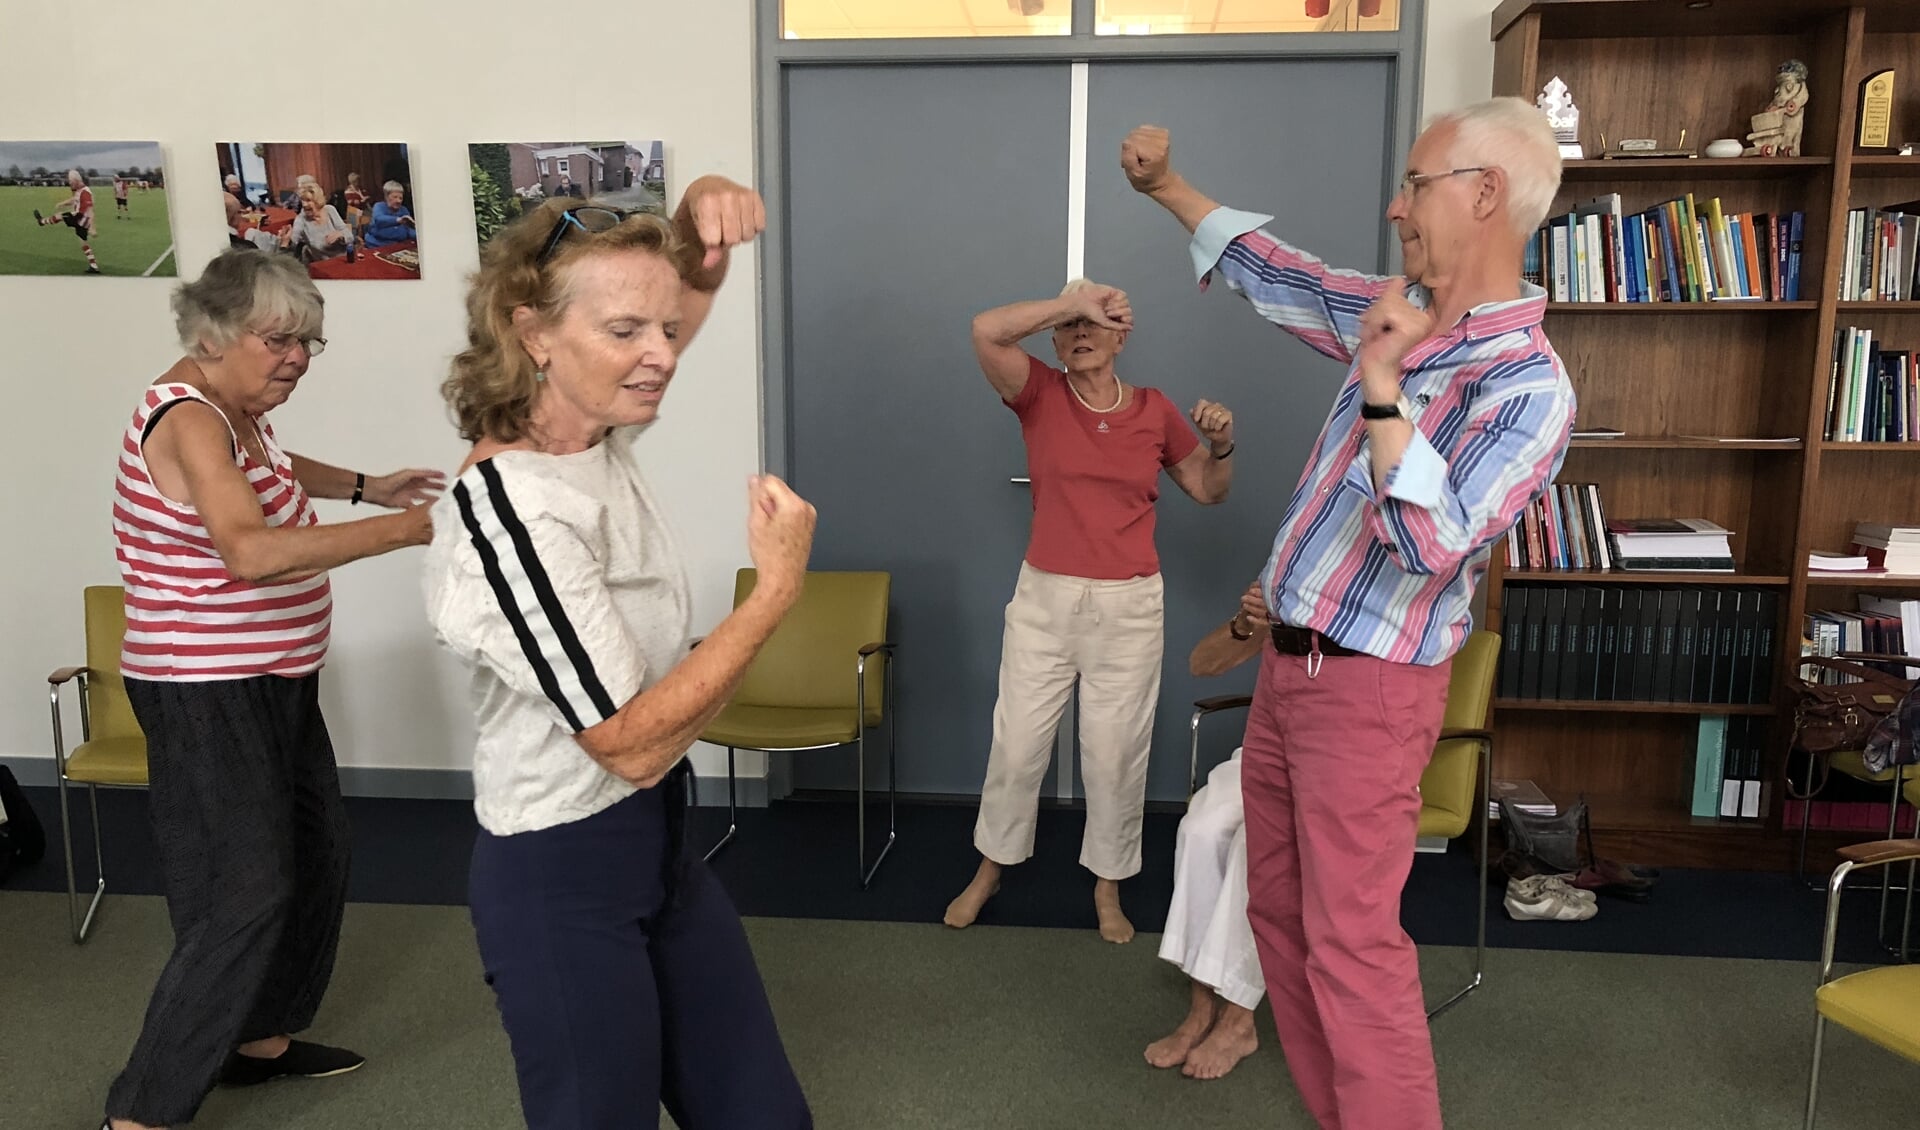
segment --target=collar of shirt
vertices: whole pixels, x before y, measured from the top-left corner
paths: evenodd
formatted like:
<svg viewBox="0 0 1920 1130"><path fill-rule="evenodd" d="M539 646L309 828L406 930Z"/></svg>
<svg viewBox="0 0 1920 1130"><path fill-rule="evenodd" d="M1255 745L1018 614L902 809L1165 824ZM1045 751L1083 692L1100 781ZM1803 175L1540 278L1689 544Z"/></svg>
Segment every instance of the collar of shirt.
<svg viewBox="0 0 1920 1130"><path fill-rule="evenodd" d="M1411 351L1405 361L1406 368L1411 369L1447 341L1456 337L1476 341L1538 326L1544 317L1548 293L1538 285L1522 280L1520 284L1521 294L1515 299L1482 303L1470 308L1448 332L1430 338ZM1431 311L1433 302L1432 290L1422 284L1415 284L1407 290L1408 301L1417 308Z"/></svg>

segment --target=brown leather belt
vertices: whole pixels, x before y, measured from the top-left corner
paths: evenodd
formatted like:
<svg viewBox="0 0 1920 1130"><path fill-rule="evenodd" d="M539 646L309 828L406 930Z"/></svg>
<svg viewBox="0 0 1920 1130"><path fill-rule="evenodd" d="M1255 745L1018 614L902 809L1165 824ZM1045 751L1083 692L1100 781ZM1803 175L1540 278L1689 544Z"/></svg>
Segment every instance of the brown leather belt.
<svg viewBox="0 0 1920 1130"><path fill-rule="evenodd" d="M1281 654L1301 656L1311 655L1317 650L1321 655L1341 657L1359 656L1363 653L1343 646L1313 630L1275 623L1270 626L1274 648Z"/></svg>

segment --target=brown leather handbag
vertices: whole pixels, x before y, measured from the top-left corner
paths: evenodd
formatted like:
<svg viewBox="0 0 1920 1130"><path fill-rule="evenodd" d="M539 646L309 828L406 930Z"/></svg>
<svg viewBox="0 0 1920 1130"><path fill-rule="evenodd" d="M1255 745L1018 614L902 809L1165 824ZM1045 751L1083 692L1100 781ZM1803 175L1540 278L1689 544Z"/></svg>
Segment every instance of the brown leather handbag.
<svg viewBox="0 0 1920 1130"><path fill-rule="evenodd" d="M1837 656L1803 656L1787 680L1795 698L1793 747L1815 755L1865 748L1869 734L1915 686L1915 681L1901 678L1858 661L1907 662L1910 657L1860 653L1843 653ZM1807 681L1800 673L1812 665L1854 676L1861 681L1832 684Z"/></svg>

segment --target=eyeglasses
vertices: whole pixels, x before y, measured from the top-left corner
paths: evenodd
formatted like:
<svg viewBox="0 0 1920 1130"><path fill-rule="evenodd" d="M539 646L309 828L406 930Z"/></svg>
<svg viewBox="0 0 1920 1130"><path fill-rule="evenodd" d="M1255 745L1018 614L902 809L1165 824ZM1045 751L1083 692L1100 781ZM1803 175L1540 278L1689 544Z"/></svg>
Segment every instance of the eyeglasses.
<svg viewBox="0 0 1920 1130"><path fill-rule="evenodd" d="M1413 173L1406 173L1399 183L1399 193L1411 197L1421 187L1429 182L1461 174L1489 171L1489 167L1465 167L1427 174Z"/></svg>
<svg viewBox="0 0 1920 1130"><path fill-rule="evenodd" d="M607 231L617 226L634 213L624 209L600 205L572 207L564 212L554 226L536 262L542 265L554 255L568 232L574 228L590 234Z"/></svg>
<svg viewBox="0 0 1920 1130"><path fill-rule="evenodd" d="M322 337L303 338L296 335L285 333L262 334L253 331L253 336L259 338L269 351L284 357L297 345L302 346L309 357L317 356L324 352L328 341Z"/></svg>

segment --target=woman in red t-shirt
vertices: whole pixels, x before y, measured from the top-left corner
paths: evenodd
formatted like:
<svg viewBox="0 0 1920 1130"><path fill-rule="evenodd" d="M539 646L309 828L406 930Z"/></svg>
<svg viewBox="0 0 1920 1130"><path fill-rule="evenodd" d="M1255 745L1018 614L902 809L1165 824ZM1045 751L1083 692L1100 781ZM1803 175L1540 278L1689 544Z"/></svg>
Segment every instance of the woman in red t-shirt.
<svg viewBox="0 0 1920 1130"><path fill-rule="evenodd" d="M990 383L1021 421L1035 506L1029 545L1006 616L993 738L974 839L983 857L976 876L944 915L949 927L969 926L999 885L1001 867L1025 861L1032 853L1039 792L1062 714L1076 678L1081 691L1079 728L1088 817L1080 862L1096 875L1094 899L1102 937L1127 942L1134 932L1120 908L1117 882L1138 873L1146 775L1163 651L1163 589L1153 534L1160 472L1164 469L1187 495L1208 506L1225 500L1231 480L1232 417L1224 407L1201 399L1190 416L1207 442L1203 448L1180 411L1162 392L1120 381L1113 367L1134 321L1126 296L1117 289L1076 279L1055 299L1016 303L978 314L971 330L976 353ZM1062 369L1057 370L1023 352L1021 340L1049 328Z"/></svg>

